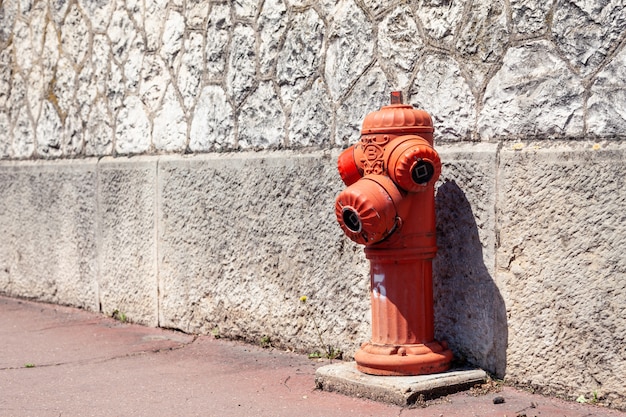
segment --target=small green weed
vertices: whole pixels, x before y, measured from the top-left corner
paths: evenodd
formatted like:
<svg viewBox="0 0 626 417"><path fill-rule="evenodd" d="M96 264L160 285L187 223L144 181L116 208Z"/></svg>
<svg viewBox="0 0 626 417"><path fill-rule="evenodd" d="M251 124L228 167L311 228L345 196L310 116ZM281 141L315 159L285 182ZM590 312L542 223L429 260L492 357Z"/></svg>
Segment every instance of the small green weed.
<svg viewBox="0 0 626 417"><path fill-rule="evenodd" d="M315 329L321 346L326 346L323 353L318 350L313 352L308 355L309 359L317 359L322 358L331 360L336 359L341 360L343 355L343 351L336 349L332 346L325 343L324 341L316 319L314 314L310 314L311 319L313 323ZM301 303L307 305L308 298L305 294L299 298Z"/></svg>
<svg viewBox="0 0 626 417"><path fill-rule="evenodd" d="M588 397L584 395L580 395L576 400L576 402L583 404L587 403L588 404L596 404L599 402L600 398L596 389L589 396L589 399Z"/></svg>
<svg viewBox="0 0 626 417"><path fill-rule="evenodd" d="M34 368L36 365L32 363L27 363L23 366L26 368Z"/></svg>
<svg viewBox="0 0 626 417"><path fill-rule="evenodd" d="M115 309L112 314L111 317L116 320L121 321L119 322L126 323L127 321L127 316L122 312L117 309Z"/></svg>
<svg viewBox="0 0 626 417"><path fill-rule="evenodd" d="M342 351L331 346L332 345L328 345L323 353L318 350L311 352L308 356L309 359L324 359L335 360L333 359L341 360L343 355Z"/></svg>
<svg viewBox="0 0 626 417"><path fill-rule="evenodd" d="M260 346L263 348L268 348L272 347L271 340L270 336L262 336L260 340Z"/></svg>

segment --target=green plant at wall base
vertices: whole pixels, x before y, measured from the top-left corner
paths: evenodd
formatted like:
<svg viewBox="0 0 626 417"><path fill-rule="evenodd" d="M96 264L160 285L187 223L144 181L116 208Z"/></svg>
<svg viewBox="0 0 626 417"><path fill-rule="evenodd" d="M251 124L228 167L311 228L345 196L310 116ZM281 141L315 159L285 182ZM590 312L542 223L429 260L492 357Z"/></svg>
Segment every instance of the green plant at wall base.
<svg viewBox="0 0 626 417"><path fill-rule="evenodd" d="M580 395L576 400L576 402L583 404L587 403L590 404L597 404L600 398L599 397L597 390L595 390L589 395L589 399L588 397L584 395Z"/></svg>
<svg viewBox="0 0 626 417"><path fill-rule="evenodd" d="M125 313L121 312L117 309L115 309L112 314L111 317L116 320L123 322L121 323L126 323L127 321L127 315L126 317Z"/></svg>
<svg viewBox="0 0 626 417"><path fill-rule="evenodd" d="M220 337L220 332L218 327L215 327L211 332L212 336L217 339L221 338Z"/></svg>
<svg viewBox="0 0 626 417"><path fill-rule="evenodd" d="M23 366L26 368L34 368L36 365L32 363L27 363Z"/></svg>
<svg viewBox="0 0 626 417"><path fill-rule="evenodd" d="M332 360L334 359L341 360L343 355L342 351L334 348L330 345L327 345L325 350L322 354L319 350L309 353L308 358L311 359L327 359Z"/></svg>
<svg viewBox="0 0 626 417"><path fill-rule="evenodd" d="M299 299L302 304L306 305L310 316L313 323L321 346L324 346L324 351L323 353L318 350L313 352L308 355L309 359L315 359L322 358L331 360L336 359L341 360L343 355L343 351L336 349L332 346L325 343L322 336L320 329L314 314L309 310L307 302L308 298L305 294L299 298Z"/></svg>
<svg viewBox="0 0 626 417"><path fill-rule="evenodd" d="M271 338L268 336L263 336L260 340L260 346L264 348L267 348L272 347L271 342Z"/></svg>

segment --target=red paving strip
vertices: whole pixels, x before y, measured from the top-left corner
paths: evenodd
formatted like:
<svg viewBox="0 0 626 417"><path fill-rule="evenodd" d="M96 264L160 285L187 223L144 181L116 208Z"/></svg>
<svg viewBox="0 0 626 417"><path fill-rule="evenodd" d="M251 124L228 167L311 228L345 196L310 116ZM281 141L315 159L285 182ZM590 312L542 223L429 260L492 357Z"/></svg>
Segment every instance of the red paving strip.
<svg viewBox="0 0 626 417"><path fill-rule="evenodd" d="M613 410L535 395L507 387L500 392L477 396L462 392L431 402L428 407L403 408L316 390L314 381L316 368L327 363L312 361L301 355L216 339L208 336L194 337L177 332L122 323L100 315L76 309L0 297L0 416L22 417L113 416L252 416L256 417L307 416L360 416L403 417L420 416L545 417L622 416L626 414ZM503 396L504 404L493 404L494 396Z"/></svg>

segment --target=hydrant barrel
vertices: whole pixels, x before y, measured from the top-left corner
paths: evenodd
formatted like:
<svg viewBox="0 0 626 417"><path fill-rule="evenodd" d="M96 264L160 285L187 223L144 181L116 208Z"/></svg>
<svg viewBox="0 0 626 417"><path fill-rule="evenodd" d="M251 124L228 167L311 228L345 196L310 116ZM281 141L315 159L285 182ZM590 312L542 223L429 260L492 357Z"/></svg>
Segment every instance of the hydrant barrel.
<svg viewBox="0 0 626 417"><path fill-rule="evenodd" d="M357 243L365 245L365 254L370 263L370 298L372 306L372 336L370 341L363 344L355 355L358 369L366 373L378 375L415 375L442 372L449 368L453 356L446 343L435 341L433 305L432 262L437 250L436 245L434 186L441 172L441 161L433 145L433 131L432 120L426 112L402 103L400 92L393 92L391 104L367 115L364 119L360 141L343 152L339 157L338 168L343 181L348 187L338 195L335 205L337 220L347 236Z"/></svg>

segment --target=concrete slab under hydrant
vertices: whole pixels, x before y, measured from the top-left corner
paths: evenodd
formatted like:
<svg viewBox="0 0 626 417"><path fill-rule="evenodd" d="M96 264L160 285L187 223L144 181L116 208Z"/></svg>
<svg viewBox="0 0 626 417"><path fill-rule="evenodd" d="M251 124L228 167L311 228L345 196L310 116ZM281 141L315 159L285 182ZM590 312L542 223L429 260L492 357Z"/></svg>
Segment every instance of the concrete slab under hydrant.
<svg viewBox="0 0 626 417"><path fill-rule="evenodd" d="M402 406L413 404L421 398L428 400L461 391L488 380L486 372L480 369L455 369L442 373L428 375L410 376L377 376L365 374L357 370L355 362L344 362L323 366L316 371L316 387L322 390L338 392L345 395L368 399Z"/></svg>

